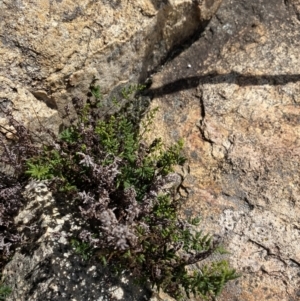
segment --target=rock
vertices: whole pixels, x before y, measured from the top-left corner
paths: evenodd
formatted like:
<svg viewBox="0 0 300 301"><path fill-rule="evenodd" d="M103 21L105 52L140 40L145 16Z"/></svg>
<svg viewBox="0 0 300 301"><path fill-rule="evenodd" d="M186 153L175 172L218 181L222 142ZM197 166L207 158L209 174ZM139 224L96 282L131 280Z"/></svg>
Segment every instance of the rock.
<svg viewBox="0 0 300 301"><path fill-rule="evenodd" d="M300 274L300 220L299 190L300 176L299 165L300 143L300 83L300 40L299 1L262 0L255 2L240 0L224 0L216 15L212 19L198 41L165 66L163 71L154 75L150 92L154 96L152 107L161 107L154 121L154 129L149 138L162 137L165 142L172 143L181 137L185 138L185 149L190 170L183 183L189 196L183 212L187 214L201 215L204 229L222 235L226 247L231 252L230 259L232 264L243 276L228 285L218 300L233 300L254 301L258 300L291 301L299 300Z"/></svg>
<svg viewBox="0 0 300 301"><path fill-rule="evenodd" d="M82 254L76 253L76 248L71 242L80 228L80 223L70 212L63 201L53 197L47 186L47 182L37 182L33 181L25 188L24 197L28 200L28 204L15 219L20 231L23 235L23 245L14 255L3 271L6 284L12 289L12 294L5 300L10 301L43 301L47 300L52 301L56 300L65 301L75 300L98 301L123 300L143 301L150 299L151 290L134 285L130 275L124 274L120 278L116 277L95 258L84 260Z"/></svg>
<svg viewBox="0 0 300 301"><path fill-rule="evenodd" d="M183 0L161 1L154 0L122 1L97 1L85 0L51 1L47 0L34 2L22 1L9 2L4 0L0 4L0 51L2 59L0 63L0 74L15 83L34 99L36 103L43 102L51 108L58 109L61 113L73 96L85 97L92 79L97 78L105 95L118 85L145 79L151 71L158 67L161 61L165 59L172 48L198 32L202 25L210 19L220 4L222 0L203 0L197 3L191 0Z"/></svg>
<svg viewBox="0 0 300 301"><path fill-rule="evenodd" d="M11 80L4 76L0 75L0 134L3 139L3 142L8 144L17 139L15 135L16 131L8 122L6 111L11 111L14 118L32 132L35 133L33 136L36 143L41 144L51 139L50 135L46 133L45 129L51 130L54 133L58 133L59 127L62 122L56 109L51 108L45 103L37 100L32 93L29 92L27 88L24 87L22 83L18 83ZM8 168L2 164L0 164L0 170L6 172L10 172ZM1 142L0 147L0 157L3 151L3 146Z"/></svg>
<svg viewBox="0 0 300 301"><path fill-rule="evenodd" d="M57 133L63 121L59 116L65 115L65 108L74 96L85 98L92 80L97 78L104 94L127 83L145 80L149 73L160 65L174 46L179 44L194 35L213 14L223 0L205 0L198 4L190 0L174 0L170 1L142 0L132 2L79 0L57 1L47 0L34 2L22 1L0 1L0 52L1 56L0 67L0 107L9 105L15 118L29 127L32 131L37 131L44 127ZM0 128L7 127L7 120L0 111ZM13 133L6 133L6 140L15 140ZM50 139L42 135L40 140ZM0 154L4 150L0 146Z"/></svg>
<svg viewBox="0 0 300 301"><path fill-rule="evenodd" d="M38 132L41 142L50 138L38 131L48 128L57 134L62 121L60 117L64 112L64 108L74 96L85 97L92 80L97 79L105 95L127 83L142 81L167 58L174 47L198 33L219 7L222 0L203 0L198 3L191 0L152 1L142 0L134 1L48 0L43 1L0 1L0 108L11 109L14 117L34 132ZM20 230L28 241L26 254L18 250L4 272L7 282L14 290L9 300L107 300L115 294L106 289L107 281L113 281L102 274L90 273L88 266L77 256L72 255L64 233L66 225L70 226L70 216L66 213L57 215L54 200L45 197L42 192L35 191L43 200L33 198L16 219ZM0 115L1 132L10 140L14 139L14 129L9 127L6 114L1 110ZM145 293L124 287L122 298L132 300L143 298ZM117 298L121 296L120 284L117 284ZM55 235L58 231L61 235L59 239Z"/></svg>
<svg viewBox="0 0 300 301"><path fill-rule="evenodd" d="M75 300L100 301L121 300L144 301L150 299L152 292L147 286L142 287L134 283L134 278L124 272L119 278L109 268L102 265L96 252L87 251L83 253L74 240L83 229L84 219L78 217L78 204L73 204L67 202L59 196L53 197L52 193L48 187L48 181L32 181L25 187L23 194L26 204L14 219L14 223L22 237L22 243L2 272L6 285L13 289L6 301L22 300L26 301L59 300ZM163 181L163 190L177 189L181 182L181 176L176 173L170 173ZM164 298L158 300L165 300L165 293L161 292L152 298ZM170 301L174 300L169 297Z"/></svg>
<svg viewBox="0 0 300 301"><path fill-rule="evenodd" d="M150 299L148 300L151 301L176 301L176 300L168 295L161 291L158 293L154 293Z"/></svg>
<svg viewBox="0 0 300 301"><path fill-rule="evenodd" d="M6 117L3 110L11 110L15 118L20 122L25 125L28 129L36 132L39 129L44 126L46 128L50 129L54 132L58 132L58 127L61 121L58 115L57 111L50 108L43 102L37 102L35 98L27 89L23 87L22 83L17 83L12 81L6 77L0 76L0 124L5 127L8 127ZM5 129L1 127L1 132L5 131Z"/></svg>

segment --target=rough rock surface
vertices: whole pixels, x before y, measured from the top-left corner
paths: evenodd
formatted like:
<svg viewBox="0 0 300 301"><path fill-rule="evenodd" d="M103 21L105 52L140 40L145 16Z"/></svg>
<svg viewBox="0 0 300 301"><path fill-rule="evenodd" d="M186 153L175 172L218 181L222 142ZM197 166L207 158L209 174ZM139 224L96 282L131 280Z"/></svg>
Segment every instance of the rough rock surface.
<svg viewBox="0 0 300 301"><path fill-rule="evenodd" d="M47 185L47 181L31 181L24 189L23 196L27 201L26 205L15 218L15 224L22 235L22 243L2 272L6 283L12 290L6 301L71 301L110 301L114 300L133 301L159 301L164 296L163 292L155 294L150 287L136 285L132 276L127 273L117 276L108 267L104 267L99 260L96 253L89 250L82 252L74 240L82 230L83 218L78 216L78 207L74 208L62 198L53 196ZM178 187L182 180L180 175L173 173L166 177L166 184L161 188L169 190ZM171 297L165 296L171 301Z"/></svg>
<svg viewBox="0 0 300 301"><path fill-rule="evenodd" d="M10 108L15 118L36 131L43 126L57 132L62 121L60 117L66 104L70 102L72 96L85 96L93 79L97 78L104 94L116 87L116 89L125 83L144 79L167 57L174 47L197 33L216 11L222 0L173 0L169 1L145 0L130 1L50 0L36 1L19 0L15 1L0 1L0 108ZM59 208L44 186L27 188L35 190L28 205L16 219L28 247L26 253L19 250L4 271L7 281L13 290L9 300L108 300L113 297L124 300L143 300L148 291L141 291L107 276L103 277L103 272L97 264L92 269L71 252L67 237L54 235L58 233L62 234L71 227L70 216L63 210L63 206ZM0 111L0 126L8 127L5 114ZM13 139L13 135L1 127L8 139ZM37 230L35 237L26 232ZM117 293L112 292L115 286Z"/></svg>
<svg viewBox="0 0 300 301"><path fill-rule="evenodd" d="M113 276L112 272L104 268L94 257L84 261L82 254L76 254L76 247L72 247L71 241L72 237L77 235L80 228L80 222L71 214L72 210L65 205L64 200L54 199L45 182L32 182L25 188L24 195L28 200L28 204L14 220L23 236L23 247L15 253L13 259L8 263L3 272L6 282L12 290L11 295L5 300L10 301L85 301L93 301L127 300L140 301L149 300L152 292L148 289L133 285L133 281L127 274L120 277Z"/></svg>
<svg viewBox="0 0 300 301"><path fill-rule="evenodd" d="M173 47L196 33L218 8L222 0L207 0L196 3L191 0L176 0L168 1L146 0L131 1L57 0L30 1L26 0L0 1L0 109L11 109L16 119L23 122L34 131L44 126L54 132L58 132L65 106L70 103L73 96L85 96L93 79L98 78L104 94L116 87L145 78L150 71L155 69ZM4 114L0 110L0 130L5 133L8 139L13 139L13 135L5 130L8 126Z"/></svg>
<svg viewBox="0 0 300 301"><path fill-rule="evenodd" d="M39 139L36 139L37 144L47 140L51 137L46 133L44 129L49 129L56 134L62 121L59 116L58 111L48 107L45 103L37 100L32 93L31 93L20 83L11 80L5 77L0 74L0 138L5 137L3 140L4 143L11 143L15 138L15 130L9 123L6 115L6 111L10 111L16 120L27 127L30 130L38 134ZM0 164L0 170L8 172L8 169L2 164ZM0 157L4 149L1 140L0 147ZM1 59L0 66L3 61Z"/></svg>
<svg viewBox="0 0 300 301"><path fill-rule="evenodd" d="M161 107L152 136L162 136L170 142L184 136L190 171L185 177L183 193L190 195L185 207L184 214L198 214L202 216L204 228L222 235L227 249L231 252L230 261L242 275L238 280L230 283L218 301L248 301L266 300L279 301L300 301L300 171L299 167L300 145L300 36L299 1L263 0L258 1L238 0L225 0L199 40L164 67L163 71L153 76L152 92L155 97L152 105Z"/></svg>
<svg viewBox="0 0 300 301"><path fill-rule="evenodd" d="M148 72L154 69L173 47L193 35L202 25L215 12L222 0L203 0L198 3L191 0L174 0L170 1L146 0L125 1L115 0L103 1L83 0L47 0L39 1L18 0L18 1L0 1L0 75L13 82L25 90L30 97L45 103L51 108L62 110L72 97L85 95L92 80L97 77L104 93L121 84L146 78ZM4 86L9 85L5 80L0 84Z"/></svg>
<svg viewBox="0 0 300 301"><path fill-rule="evenodd" d="M153 134L171 142L181 137L185 138L189 167L185 172L184 188L181 193L190 196L182 214L201 214L205 229L222 235L233 265L242 273L242 277L228 285L218 301L255 301L259 300L288 301L300 301L300 207L299 203L300 109L300 0L224 0L217 14L209 24L199 40L164 67L163 71L153 76L152 93L155 97L152 105L161 107ZM100 77L102 86L110 88L126 80L144 76L161 58L168 48L158 42L167 40L167 31L177 22L168 24L157 17L172 16L172 4L160 8L154 3L148 5L143 1L136 1L138 9L134 9L129 1L126 7L134 22L128 28L118 1L102 2L107 11L98 13L98 3L80 1L77 6L72 1L58 2L38 1L31 17L24 13L28 7L24 1L5 2L1 1L1 29L13 15L17 22L9 22L11 28L0 34L2 42L0 51L7 56L1 62L0 69L10 83L22 83L26 91L52 108L61 108L69 100L68 95L86 89L94 75ZM75 275L73 281L67 282L68 274L54 280L53 291L57 290L57 295L40 294L46 300L72 300L70 296L83 300L82 289L79 284L75 294L71 289L81 277ZM33 272L49 274L47 263L40 269L38 264L44 260L38 259L32 263L26 263L24 254L17 254L15 263L28 265L28 279L35 279L37 287L42 275ZM10 300L33 300L36 286ZM144 43L144 33L150 37L161 34L156 43ZM70 250L62 248L51 252L60 258ZM30 24L31 33L26 35L22 29L22 22ZM100 32L101 26L112 31L102 39ZM32 250L35 258L45 258L36 250ZM107 23L101 25L102 15L109 16ZM64 292L62 287L71 282L70 291ZM133 58L132 52L141 53L139 61ZM45 255L50 248L48 244L41 247ZM89 275L86 267L81 267L80 273ZM90 12L92 17L82 15L82 9ZM69 261L76 266L79 259L74 258ZM181 9L191 7L183 5L174 1ZM52 271L60 271L53 262ZM35 29L42 24L45 32ZM182 30L188 22L181 21ZM6 271L13 271L12 266L8 266ZM97 13L100 21L94 21ZM21 269L16 265L16 274ZM71 35L77 38L72 42ZM205 1L207 7L211 1Z"/></svg>
<svg viewBox="0 0 300 301"><path fill-rule="evenodd" d="M50 108L43 102L36 101L36 99L27 89L23 87L22 83L18 83L0 75L0 125L6 128L7 124L7 120L4 111L8 109L12 110L14 117L20 122L26 125L29 129L34 130L41 127L41 123L47 128L51 129L55 132L57 131L60 121L57 111ZM6 130L0 127L0 129L2 132ZM12 138L7 135L8 140Z"/></svg>

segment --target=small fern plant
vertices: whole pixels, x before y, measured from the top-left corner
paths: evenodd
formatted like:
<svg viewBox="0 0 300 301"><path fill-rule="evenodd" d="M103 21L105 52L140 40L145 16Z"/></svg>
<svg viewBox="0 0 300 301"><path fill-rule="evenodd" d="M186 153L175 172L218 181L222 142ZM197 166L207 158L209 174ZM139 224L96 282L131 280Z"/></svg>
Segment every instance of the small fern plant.
<svg viewBox="0 0 300 301"><path fill-rule="evenodd" d="M0 301L5 301L7 297L11 294L12 291L11 288L5 285L1 279L0 282ZM0 276L1 278L1 273Z"/></svg>

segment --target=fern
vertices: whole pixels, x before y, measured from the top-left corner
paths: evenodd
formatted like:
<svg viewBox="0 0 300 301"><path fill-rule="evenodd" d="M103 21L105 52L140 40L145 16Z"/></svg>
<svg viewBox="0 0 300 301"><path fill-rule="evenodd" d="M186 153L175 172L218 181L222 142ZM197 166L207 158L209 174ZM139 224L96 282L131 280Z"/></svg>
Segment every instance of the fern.
<svg viewBox="0 0 300 301"><path fill-rule="evenodd" d="M100 86L99 85L95 86L92 83L90 86L90 90L92 94L96 99L97 101L102 100L103 96L101 92Z"/></svg>
<svg viewBox="0 0 300 301"><path fill-rule="evenodd" d="M0 280L0 301L3 301L11 294L12 290L11 288L5 285L4 285L2 280ZM1 277L1 273L0 275Z"/></svg>
<svg viewBox="0 0 300 301"><path fill-rule="evenodd" d="M73 130L72 128L67 128L61 132L59 136L60 139L66 142L70 143L76 141L76 135Z"/></svg>
<svg viewBox="0 0 300 301"><path fill-rule="evenodd" d="M29 175L33 178L37 179L38 180L43 180L51 178L50 167L49 165L35 164L34 164L29 161L26 163L28 168L25 172L25 174Z"/></svg>
<svg viewBox="0 0 300 301"><path fill-rule="evenodd" d="M207 298L208 295L218 296L221 292L224 286L228 281L233 280L239 277L239 276L234 269L230 268L227 261L220 261L218 262L214 262L209 265L204 265L200 271L195 271L193 276L187 278L187 282L185 285L188 290L192 290L194 294L200 294L203 298Z"/></svg>
<svg viewBox="0 0 300 301"><path fill-rule="evenodd" d="M75 239L71 239L71 245L74 249L74 252L77 254L81 255L84 260L88 260L92 255L92 251L90 246L88 243L80 242L79 240Z"/></svg>
<svg viewBox="0 0 300 301"><path fill-rule="evenodd" d="M0 300L3 301L10 295L12 291L10 287L4 286L1 285L0 288Z"/></svg>

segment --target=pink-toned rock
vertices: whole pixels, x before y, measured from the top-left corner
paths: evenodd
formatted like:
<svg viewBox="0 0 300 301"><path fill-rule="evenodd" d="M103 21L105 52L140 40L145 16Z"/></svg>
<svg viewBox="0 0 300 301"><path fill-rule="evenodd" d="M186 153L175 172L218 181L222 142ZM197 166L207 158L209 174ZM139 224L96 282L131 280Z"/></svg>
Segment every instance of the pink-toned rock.
<svg viewBox="0 0 300 301"><path fill-rule="evenodd" d="M287 1L283 3L273 0L262 1L258 3L236 0L223 2L219 10L198 41L166 66L163 71L153 77L152 92L154 96L153 106L158 106L162 108L155 122L154 136L162 135L169 144L182 136L185 140L185 152L188 158L189 172L185 191L190 194L183 210L184 214L198 214L202 216L203 227L222 236L225 244L231 253L229 257L232 264L242 274L241 278L229 284L218 300L232 300L255 301L259 300L286 301L300 300L300 173L299 168L300 146L300 112L299 108L300 94L300 29L298 1Z"/></svg>

